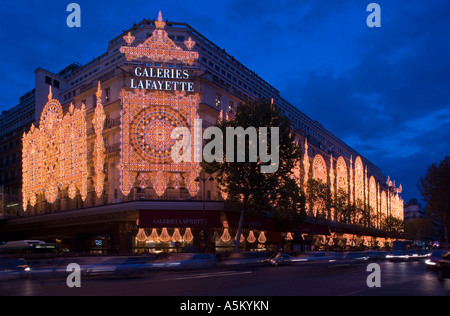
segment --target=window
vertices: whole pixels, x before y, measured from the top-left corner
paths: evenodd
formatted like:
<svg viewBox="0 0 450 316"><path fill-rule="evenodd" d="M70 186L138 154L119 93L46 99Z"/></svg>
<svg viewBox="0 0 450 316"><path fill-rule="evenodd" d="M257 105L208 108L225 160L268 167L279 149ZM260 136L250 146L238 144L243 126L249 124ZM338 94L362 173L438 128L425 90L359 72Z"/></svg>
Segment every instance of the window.
<svg viewBox="0 0 450 316"><path fill-rule="evenodd" d="M106 102L110 101L110 88L106 88L108 89L105 89L105 100Z"/></svg>
<svg viewBox="0 0 450 316"><path fill-rule="evenodd" d="M230 101L229 103L228 110L229 113L234 113L234 102Z"/></svg>
<svg viewBox="0 0 450 316"><path fill-rule="evenodd" d="M53 80L53 85L54 87L59 89L60 87L60 82L57 80Z"/></svg>
<svg viewBox="0 0 450 316"><path fill-rule="evenodd" d="M221 109L221 100L222 96L220 94L216 94L215 104L217 108Z"/></svg>
<svg viewBox="0 0 450 316"><path fill-rule="evenodd" d="M52 79L50 77L46 76L45 77L45 83L51 85L52 85Z"/></svg>

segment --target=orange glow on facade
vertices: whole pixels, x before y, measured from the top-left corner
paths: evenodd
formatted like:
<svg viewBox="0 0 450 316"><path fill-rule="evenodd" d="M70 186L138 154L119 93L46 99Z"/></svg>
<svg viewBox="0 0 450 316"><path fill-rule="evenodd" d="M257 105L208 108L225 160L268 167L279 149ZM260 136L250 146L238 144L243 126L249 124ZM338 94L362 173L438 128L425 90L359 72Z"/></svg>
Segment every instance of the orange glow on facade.
<svg viewBox="0 0 450 316"><path fill-rule="evenodd" d="M120 48L120 52L123 53L128 61L140 58L148 58L154 61L166 62L174 60L178 60L192 66L199 57L199 52L191 51L195 44L195 42L190 38L185 42L188 52L179 47L169 38L167 33L164 29L166 23L162 19L162 15L160 11L158 21L155 21L156 29L151 37L150 37L143 43L134 48L130 46L134 42L134 38L129 34L123 38L128 45Z"/></svg>
<svg viewBox="0 0 450 316"><path fill-rule="evenodd" d="M337 185L338 189L341 189L345 191L345 193L348 193L348 169L344 158L343 157L339 157L337 164L336 170L337 176Z"/></svg>
<svg viewBox="0 0 450 316"><path fill-rule="evenodd" d="M103 137L103 128L106 117L104 111L101 100L102 92L100 82L98 84L98 90L96 94L97 100L97 104L94 115L93 124L96 136L94 148L94 168L95 172L94 179L94 185L97 196L100 198L103 192L104 183L105 175L103 171L104 164L105 160L105 149Z"/></svg>
<svg viewBox="0 0 450 316"><path fill-rule="evenodd" d="M83 104L82 109L76 109L71 105L68 113L64 117L61 105L58 100L54 99L50 88L48 102L42 112L39 129L32 125L30 132L23 135L23 159L22 163L23 181L22 191L23 197L23 209L26 210L29 202L33 207L37 200L37 195L43 194L49 203L53 204L56 200L61 189L68 189L68 195L71 199L75 198L78 189L84 201L87 195L87 144L86 121L86 110Z"/></svg>
<svg viewBox="0 0 450 316"><path fill-rule="evenodd" d="M327 169L325 161L321 155L316 155L313 162L313 179L318 180L326 184L327 182Z"/></svg>
<svg viewBox="0 0 450 316"><path fill-rule="evenodd" d="M198 117L198 106L200 98L198 94L191 94L187 95L185 91L177 91L169 92L159 91L146 93L144 89L136 89L132 92L123 90L120 95L123 107L121 114L122 123L121 138L120 186L123 194L127 197L135 185L135 179L139 178L141 188L152 187L158 196L162 196L168 187L180 188L184 178L184 185L192 196L196 196L199 190L199 186L195 179L199 177L201 169L199 163L191 162L179 162L175 163L172 159L171 152L175 142L171 137L173 130L177 127L184 127L189 129L192 135L196 135L195 121ZM124 39L129 46L121 48L121 52L125 54L127 60L142 58L149 58L154 61L159 61L163 62L177 60L191 66L198 57L198 53L190 51L196 43L190 39L185 44L189 51L185 51L174 43L164 30L165 24L160 13L153 35L142 44L135 47L130 47L134 39L129 33ZM194 140L191 142L191 153L195 152Z"/></svg>
<svg viewBox="0 0 450 316"><path fill-rule="evenodd" d="M365 199L364 192L364 169L361 157L357 157L355 161L355 198L358 203L364 203Z"/></svg>

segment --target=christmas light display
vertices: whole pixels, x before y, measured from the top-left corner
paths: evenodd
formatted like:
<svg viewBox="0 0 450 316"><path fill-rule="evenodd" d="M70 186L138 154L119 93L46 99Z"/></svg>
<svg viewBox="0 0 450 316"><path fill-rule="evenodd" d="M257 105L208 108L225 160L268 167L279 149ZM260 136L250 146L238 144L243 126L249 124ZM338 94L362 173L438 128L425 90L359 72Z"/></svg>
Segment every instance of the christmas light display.
<svg viewBox="0 0 450 316"><path fill-rule="evenodd" d="M304 177L303 181L305 191L306 190L307 184L307 182L309 178L309 174L310 164L308 150L308 142L306 138L305 137L304 148L303 166L304 170Z"/></svg>
<svg viewBox="0 0 450 316"><path fill-rule="evenodd" d="M361 157L357 157L355 161L355 179L354 177L355 183L355 199L361 203L364 203L364 169Z"/></svg>
<svg viewBox="0 0 450 316"><path fill-rule="evenodd" d="M139 242L146 242L148 238L146 234L144 229L140 228L136 237L136 240Z"/></svg>
<svg viewBox="0 0 450 316"><path fill-rule="evenodd" d="M84 201L87 195L87 144L86 121L86 110L83 104L81 109L77 109L71 104L68 112L64 117L61 105L58 100L54 99L50 88L47 102L41 115L39 129L32 125L29 133L23 135L23 161L22 170L23 184L22 188L23 202L23 208L26 212L28 203L34 206L37 200L36 196L43 193L47 201L52 204L56 201L60 190L67 189L69 198L74 199L78 189Z"/></svg>
<svg viewBox="0 0 450 316"><path fill-rule="evenodd" d="M350 161L349 177L350 181L350 192L349 194L350 198L349 200L350 204L353 204L354 200L354 177L353 160L353 156L351 156Z"/></svg>
<svg viewBox="0 0 450 316"><path fill-rule="evenodd" d="M259 236L258 241L261 244L263 244L267 242L267 239L265 235L265 232L262 231Z"/></svg>
<svg viewBox="0 0 450 316"><path fill-rule="evenodd" d="M325 161L322 156L319 154L314 158L313 165L313 179L320 181L326 184L327 182L327 169Z"/></svg>
<svg viewBox="0 0 450 316"><path fill-rule="evenodd" d="M240 238L240 243L243 243L245 241L245 237L242 231ZM238 235L236 232L236 236L234 238L235 242L237 239L237 235Z"/></svg>
<svg viewBox="0 0 450 316"><path fill-rule="evenodd" d="M172 242L181 242L183 239L180 233L180 231L177 227L176 229L175 227L174 232L171 238Z"/></svg>
<svg viewBox="0 0 450 316"><path fill-rule="evenodd" d="M192 242L194 237L192 233L191 228L186 228L185 234L183 236L183 240L188 243Z"/></svg>
<svg viewBox="0 0 450 316"><path fill-rule="evenodd" d="M333 164L334 164L333 157L331 154L330 159L330 170L329 174L330 184L330 191L333 196L334 194L334 184L335 176Z"/></svg>
<svg viewBox="0 0 450 316"><path fill-rule="evenodd" d="M224 231L221 237L221 240L226 243L230 241L231 240L231 236L229 232L229 229L228 228L224 228Z"/></svg>
<svg viewBox="0 0 450 316"><path fill-rule="evenodd" d="M373 176L371 176L369 182L369 204L374 214L377 214L378 207L377 206L377 187L375 179Z"/></svg>
<svg viewBox="0 0 450 316"><path fill-rule="evenodd" d="M166 24L162 19L162 15L160 11L158 21L155 21L156 28L151 37L150 37L143 43L135 47L129 46L133 43L135 39L130 33L125 36L124 39L128 46L124 46L120 48L120 52L123 53L128 61L135 59L146 57L154 61L165 62L176 60L182 61L184 63L191 65L199 58L199 52L191 51L195 45L195 42L190 38L184 43L188 50L186 51L179 47L169 38L167 33L164 29Z"/></svg>
<svg viewBox="0 0 450 316"><path fill-rule="evenodd" d="M367 204L371 203L369 201L369 182L367 166L365 166L364 181L364 193L365 203Z"/></svg>
<svg viewBox="0 0 450 316"><path fill-rule="evenodd" d="M201 168L197 162L172 162L171 151L175 141L171 139L172 131L177 127L183 127L190 128L191 135L195 135L194 121L197 117L197 111L199 98L197 94L188 96L178 92L171 94L163 92L155 92L146 94L145 90L138 90L131 92L123 90L120 95L123 105L123 110L121 116L122 121L121 140L121 188L124 195L128 196L139 174L141 178L140 187L150 184L146 181L141 181L146 173L157 195L162 196L167 188L170 181L174 181L174 186L180 187L181 178L184 178L186 186L192 196L198 195L199 185L195 180L199 175ZM193 140L191 147L192 153L195 148Z"/></svg>
<svg viewBox="0 0 450 316"><path fill-rule="evenodd" d="M181 181L184 181L184 186L192 196L197 196L199 189L199 184L194 180L199 177L201 169L199 163L191 162L173 162L172 157L172 150L177 140L172 139L172 131L178 127L188 128L192 136L190 151L195 152L194 140L196 135L195 122L198 117L199 94L186 94L186 91L158 91L146 93L145 89L135 89L133 92L122 90L120 97L122 101L123 109L121 113L121 121L122 125L121 139L120 185L123 195L128 196L138 179L140 188L152 187L158 196L162 196L170 185L177 189L183 186ZM130 46L136 39L129 33L124 39L129 47L122 47L121 52L125 54L127 60L142 58L149 58L154 61L163 62L177 60L191 66L198 57L198 53L190 51L196 43L189 38L185 43L189 51L185 51L174 43L164 30L165 24L160 13L158 19L155 23L156 29L151 36L142 44L135 47ZM184 136L180 134L180 140Z"/></svg>
<svg viewBox="0 0 450 316"><path fill-rule="evenodd" d="M337 161L336 172L337 181L337 185L338 189L344 190L345 193L348 193L348 171L346 163L344 158L340 157Z"/></svg>
<svg viewBox="0 0 450 316"><path fill-rule="evenodd" d="M171 238L169 234L168 235L168 230L167 228L163 228L160 237L159 235L159 240L162 242L166 243L170 241Z"/></svg>
<svg viewBox="0 0 450 316"><path fill-rule="evenodd" d="M381 212L381 214L385 219L388 215L387 197L387 196L385 191L383 190L381 193L381 208L380 206Z"/></svg>
<svg viewBox="0 0 450 316"><path fill-rule="evenodd" d="M158 232L157 234L157 229L152 229L151 235L149 236L147 241L150 243L157 243L159 239Z"/></svg>
<svg viewBox="0 0 450 316"><path fill-rule="evenodd" d="M252 230L251 230L247 239L248 242L251 243L255 243L256 241L256 239L254 235L254 231Z"/></svg>
<svg viewBox="0 0 450 316"><path fill-rule="evenodd" d="M97 100L97 105L95 110L94 117L92 123L94 127L96 137L94 147L94 166L95 174L93 178L95 190L98 197L100 198L103 192L104 183L105 175L103 170L105 159L105 149L103 137L103 131L104 123L106 118L102 104L101 98L102 92L100 82L98 82L98 89L96 94Z"/></svg>

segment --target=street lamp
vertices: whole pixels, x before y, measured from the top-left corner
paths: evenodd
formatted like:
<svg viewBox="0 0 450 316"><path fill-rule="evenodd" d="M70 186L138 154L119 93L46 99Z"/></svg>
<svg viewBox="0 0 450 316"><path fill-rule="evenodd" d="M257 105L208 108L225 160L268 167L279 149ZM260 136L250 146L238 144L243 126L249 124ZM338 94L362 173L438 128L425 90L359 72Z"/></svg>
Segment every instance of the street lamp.
<svg viewBox="0 0 450 316"><path fill-rule="evenodd" d="M203 241L205 244L205 251L206 249L206 245L208 237L206 231L206 214L205 205L206 195L205 197L206 189L206 181L214 182L214 179L211 175L209 178L205 176L206 177L199 178L201 177L196 178L195 181L198 182L202 181L203 183L202 193L203 197L203 215L204 219L203 224Z"/></svg>

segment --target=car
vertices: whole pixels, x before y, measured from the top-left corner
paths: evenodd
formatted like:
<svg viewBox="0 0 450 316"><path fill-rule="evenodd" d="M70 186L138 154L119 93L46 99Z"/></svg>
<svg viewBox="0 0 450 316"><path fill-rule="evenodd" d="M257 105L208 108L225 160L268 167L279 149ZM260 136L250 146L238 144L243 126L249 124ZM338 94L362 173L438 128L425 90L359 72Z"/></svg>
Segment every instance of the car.
<svg viewBox="0 0 450 316"><path fill-rule="evenodd" d="M156 269L182 270L187 270L206 269L214 267L216 264L216 260L214 255L207 254L203 253L181 253L179 254L174 254L168 257L167 259L158 261L153 263L152 267Z"/></svg>
<svg viewBox="0 0 450 316"><path fill-rule="evenodd" d="M271 265L276 267L279 266L284 265L288 265L292 264L293 260L293 257L287 254L280 253L276 255L274 255L268 259L267 258L267 262Z"/></svg>
<svg viewBox="0 0 450 316"><path fill-rule="evenodd" d="M362 252L348 252L344 254L343 261L349 264L364 263L366 263L369 259L370 258L368 253Z"/></svg>
<svg viewBox="0 0 450 316"><path fill-rule="evenodd" d="M292 263L296 263L308 265L312 265L317 266L324 265L328 266L341 259L344 257L344 254L340 252L324 252L320 251L322 252L311 252L307 253L297 256L292 259Z"/></svg>
<svg viewBox="0 0 450 316"><path fill-rule="evenodd" d="M367 250L369 251L365 251L364 253L368 258L369 261L382 261L386 259L386 253L382 251L381 251Z"/></svg>
<svg viewBox="0 0 450 316"><path fill-rule="evenodd" d="M412 249L406 252L407 257L408 255L408 260L414 261L418 261L420 260L428 257L428 253L423 251Z"/></svg>
<svg viewBox="0 0 450 316"><path fill-rule="evenodd" d="M0 259L0 281L17 279L26 278L30 269L26 261L22 259Z"/></svg>
<svg viewBox="0 0 450 316"><path fill-rule="evenodd" d="M402 261L406 261L408 260L408 256L404 251L398 250L396 251L391 252L386 255L386 259L393 262L393 261L397 261L401 262Z"/></svg>
<svg viewBox="0 0 450 316"><path fill-rule="evenodd" d="M218 265L222 267L243 268L256 267L260 266L264 264L267 258L267 254L263 252L243 252L241 253L232 253L227 256L219 261Z"/></svg>
<svg viewBox="0 0 450 316"><path fill-rule="evenodd" d="M112 257L100 263L89 266L85 268L84 275L89 277L110 275L111 276L139 276L149 272L152 266L152 259L145 257Z"/></svg>
<svg viewBox="0 0 450 316"><path fill-rule="evenodd" d="M441 261L440 261L438 273L439 280L443 281L446 279L450 279L450 252L447 252L443 257Z"/></svg>
<svg viewBox="0 0 450 316"><path fill-rule="evenodd" d="M438 270L441 262L442 261L444 256L447 252L446 250L434 250L425 261L426 268L429 270Z"/></svg>
<svg viewBox="0 0 450 316"><path fill-rule="evenodd" d="M29 263L30 268L29 277L31 279L39 279L46 278L44 279L56 278L60 277L67 276L66 269L67 265L64 260L59 259L55 260L49 260L31 260Z"/></svg>

